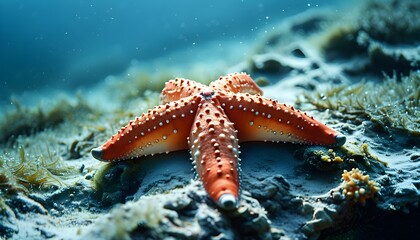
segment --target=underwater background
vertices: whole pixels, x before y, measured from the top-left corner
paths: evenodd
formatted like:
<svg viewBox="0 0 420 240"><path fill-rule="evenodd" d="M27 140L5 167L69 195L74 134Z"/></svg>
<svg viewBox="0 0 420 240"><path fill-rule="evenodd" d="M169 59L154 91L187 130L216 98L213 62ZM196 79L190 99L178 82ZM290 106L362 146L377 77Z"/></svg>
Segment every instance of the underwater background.
<svg viewBox="0 0 420 240"><path fill-rule="evenodd" d="M0 8L0 239L411 239L420 223L420 0L317 1L284 1L280 0L148 1L54 1L48 0L26 1L1 0ZM207 84L226 74L246 71L263 91L263 96L302 110L346 136L347 142L341 147L314 146L285 143L257 142L241 143L241 186L239 207L232 211L224 211L211 201L192 167L189 151L185 150L111 163L97 161L91 153L131 120L160 104L160 94L167 81L180 77Z"/></svg>
<svg viewBox="0 0 420 240"><path fill-rule="evenodd" d="M142 2L129 0L116 2L108 0L102 1L18 1L6 0L0 2L0 46L1 104L9 104L10 95L20 95L30 92L55 90L62 91L72 91L103 81L107 76L122 73L132 61L149 62L158 58L165 59L167 65L177 64L180 60L186 65L197 60L209 65L216 59L239 61L250 51L246 50L258 36L264 35L268 29L275 28L275 23L284 18L306 10L340 4L340 1L301 1L297 2L277 1L224 1L220 0L200 2L184 0L180 1L164 1ZM182 60L174 54L183 51ZM232 52L234 47L239 52ZM211 49L206 52L203 48Z"/></svg>

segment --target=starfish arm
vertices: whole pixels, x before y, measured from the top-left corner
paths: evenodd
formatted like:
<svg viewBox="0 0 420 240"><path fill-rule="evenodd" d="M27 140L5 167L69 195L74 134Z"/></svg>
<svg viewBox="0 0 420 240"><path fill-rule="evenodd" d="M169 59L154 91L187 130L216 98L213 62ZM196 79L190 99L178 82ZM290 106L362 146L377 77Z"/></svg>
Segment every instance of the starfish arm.
<svg viewBox="0 0 420 240"><path fill-rule="evenodd" d="M203 99L198 109L192 128L189 140L192 158L194 160L197 172L203 183L205 189L213 200L223 209L232 209L237 207L238 201L239 182L238 169L238 160L239 148L235 129L223 111L218 101L213 96L213 99Z"/></svg>
<svg viewBox="0 0 420 240"><path fill-rule="evenodd" d="M193 96L188 98L158 106L150 110L134 120L131 120L129 124L122 128L106 142L100 147L92 150L92 154L96 159L104 161L114 161L134 158L146 155L174 151L188 148L187 140L194 118L198 105L198 97Z"/></svg>
<svg viewBox="0 0 420 240"><path fill-rule="evenodd" d="M259 96L247 94L226 94L219 97L223 108L226 114L233 123L238 131L238 137L241 142L250 141L262 141L287 142L307 144L337 146L342 146L345 142L345 136L340 134L312 117L303 112L285 104L281 104L276 101Z"/></svg>
<svg viewBox="0 0 420 240"><path fill-rule="evenodd" d="M160 98L162 104L168 103L174 101L180 100L182 98L191 96L200 93L201 90L208 87L204 85L191 80L179 78L174 79L176 80L171 80L167 82L166 81L165 88L162 90Z"/></svg>
<svg viewBox="0 0 420 240"><path fill-rule="evenodd" d="M216 91L222 91L236 93L247 93L257 95L261 95L263 94L262 90L258 87L249 75L245 73L233 73L235 74L231 74L221 77L217 80L211 83L210 86L212 88Z"/></svg>

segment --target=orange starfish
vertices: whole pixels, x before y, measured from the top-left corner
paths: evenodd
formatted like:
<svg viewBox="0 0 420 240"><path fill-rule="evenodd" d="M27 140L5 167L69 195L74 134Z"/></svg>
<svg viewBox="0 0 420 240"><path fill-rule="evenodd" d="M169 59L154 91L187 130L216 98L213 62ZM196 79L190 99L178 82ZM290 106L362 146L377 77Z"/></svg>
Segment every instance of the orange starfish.
<svg viewBox="0 0 420 240"><path fill-rule="evenodd" d="M114 161L140 157L146 155L180 150L189 148L197 172L203 183L205 189L213 200L223 209L231 209L236 208L238 203L239 181L238 166L239 142L252 141L277 141L307 144L314 144L334 146L342 146L346 140L345 136L340 134L303 112L285 104L281 104L276 101L262 97L262 91L247 74L241 73L224 76L213 82L208 86L185 79L177 79L167 82L161 94L161 104L133 120L119 131L100 147L92 150L92 154L96 159L104 161Z"/></svg>

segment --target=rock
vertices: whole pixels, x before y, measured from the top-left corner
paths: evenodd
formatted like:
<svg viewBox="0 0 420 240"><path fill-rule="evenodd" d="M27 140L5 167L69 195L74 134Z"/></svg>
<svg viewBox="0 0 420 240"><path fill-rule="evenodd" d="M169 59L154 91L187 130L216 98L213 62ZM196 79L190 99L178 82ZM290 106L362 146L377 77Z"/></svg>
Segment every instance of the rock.
<svg viewBox="0 0 420 240"><path fill-rule="evenodd" d="M290 187L289 183L280 175L275 175L277 176L268 177L264 179L253 180L249 179L244 179L244 183L248 186L249 191L252 197L257 199L260 203L266 210L272 214L289 207L294 204L289 200L293 198L289 191Z"/></svg>
<svg viewBox="0 0 420 240"><path fill-rule="evenodd" d="M44 206L30 198L24 195L20 194L15 196L14 196L7 200L6 199L6 203L10 206L12 206L14 211L15 211L15 214L36 213L45 215L48 214L48 210L44 208Z"/></svg>
<svg viewBox="0 0 420 240"><path fill-rule="evenodd" d="M19 231L19 229L17 224L17 220L15 214L11 208L4 202L2 198L0 198L0 236L8 238L11 238L13 235Z"/></svg>
<svg viewBox="0 0 420 240"><path fill-rule="evenodd" d="M321 231L328 228L332 226L334 222L333 218L329 215L336 213L333 210L324 208L319 208L314 210L313 219L309 221L304 225L302 229L305 234L310 238L312 239L316 239L319 235Z"/></svg>
<svg viewBox="0 0 420 240"><path fill-rule="evenodd" d="M289 73L293 70L293 68L283 63L280 58L279 58L274 55L261 55L254 58L251 64L250 69L251 72L263 74L270 74L285 75Z"/></svg>
<svg viewBox="0 0 420 240"><path fill-rule="evenodd" d="M294 49L291 53L291 55L292 55L299 58L305 58L306 56L304 52L299 48Z"/></svg>
<svg viewBox="0 0 420 240"><path fill-rule="evenodd" d="M216 237L221 237L218 239L233 239L234 234L230 228L229 230L229 222L227 218L211 209L205 205L201 205L198 209L196 214L196 218L201 230L200 237L204 239L208 239Z"/></svg>

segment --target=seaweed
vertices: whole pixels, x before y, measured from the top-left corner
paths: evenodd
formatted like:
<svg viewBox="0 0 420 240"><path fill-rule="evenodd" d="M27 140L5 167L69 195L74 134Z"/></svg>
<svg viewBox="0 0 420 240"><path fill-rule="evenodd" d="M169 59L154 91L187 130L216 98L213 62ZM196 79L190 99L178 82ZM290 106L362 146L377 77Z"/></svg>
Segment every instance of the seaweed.
<svg viewBox="0 0 420 240"><path fill-rule="evenodd" d="M27 155L23 147L19 148L18 158L10 156L4 156L0 157L0 195L7 195L19 193L19 192L26 193L32 190L54 188L66 185L65 180L76 175L78 172L76 168L64 164L61 158L50 152L48 146L46 148L47 156L41 155Z"/></svg>
<svg viewBox="0 0 420 240"><path fill-rule="evenodd" d="M377 84L370 82L364 82L349 86L344 84L330 88L325 91L312 94L305 93L303 102L308 102L314 106L319 110L329 110L337 113L337 116L355 121L360 121L369 120L381 126L386 130L401 130L405 132L409 135L420 136L420 72L413 72L409 77L403 77L399 83L396 76L391 77L387 77L383 83ZM299 99L298 104L303 103Z"/></svg>

